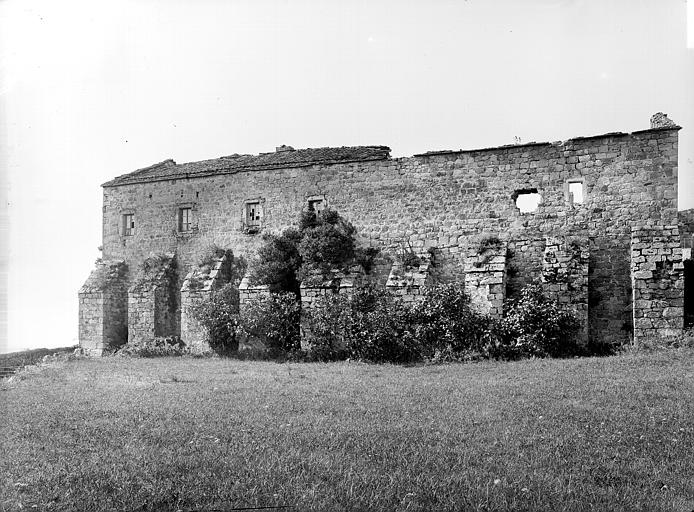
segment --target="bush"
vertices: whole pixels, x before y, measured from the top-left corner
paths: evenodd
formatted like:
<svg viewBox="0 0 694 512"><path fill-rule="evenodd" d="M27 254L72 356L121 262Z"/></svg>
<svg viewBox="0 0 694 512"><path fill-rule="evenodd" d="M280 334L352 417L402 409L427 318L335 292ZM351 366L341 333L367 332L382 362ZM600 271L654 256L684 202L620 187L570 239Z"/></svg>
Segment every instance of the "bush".
<svg viewBox="0 0 694 512"><path fill-rule="evenodd" d="M299 253L303 262L298 274L299 280L304 281L313 273L317 274L324 279L330 277L331 270L346 268L355 258L354 227L339 217L337 222L329 223L323 220L325 211L319 218L318 225L303 231L301 240L298 247Z"/></svg>
<svg viewBox="0 0 694 512"><path fill-rule="evenodd" d="M394 299L388 291L371 287L363 287L348 295L326 295L317 300L311 309L306 312L306 330L311 346L311 357L320 360L333 360L347 357L374 362L409 362L421 359L422 350L417 339L404 334L408 324L408 309Z"/></svg>
<svg viewBox="0 0 694 512"><path fill-rule="evenodd" d="M497 347L497 356L506 358L521 357L557 357L577 354L581 352L576 335L581 325L572 311L544 295L541 286L536 283L524 287L520 292L518 297L510 300L507 305L506 314L496 328L500 341Z"/></svg>
<svg viewBox="0 0 694 512"><path fill-rule="evenodd" d="M238 332L239 294L236 282L232 281L217 291L213 292L211 298L194 305L191 312L193 316L207 331L210 348L219 354L227 354L238 349L237 330Z"/></svg>
<svg viewBox="0 0 694 512"><path fill-rule="evenodd" d="M503 319L495 321L475 310L460 284L450 284L428 288L421 301L407 305L392 297L388 291L368 287L357 290L350 295L329 295L319 298L306 314L306 331L311 347L311 357L320 360L333 360L347 357L369 361L402 363L426 359L439 362L494 358L501 359L514 359L524 357L555 357L576 354L581 350L576 337L580 324L570 310L543 295L540 285L527 286L516 300L510 301L507 313Z"/></svg>
<svg viewBox="0 0 694 512"><path fill-rule="evenodd" d="M417 338L424 350L423 357L432 357L437 354L447 354L452 358L478 356L486 356L490 339L490 319L474 309L468 296L460 284L449 284L426 288L422 301L414 303L410 309L410 327L407 335Z"/></svg>
<svg viewBox="0 0 694 512"><path fill-rule="evenodd" d="M258 258L252 268L250 279L252 284L268 285L271 293L292 292L298 299L300 282L310 278L321 280L330 277L332 270L344 269L354 262L357 257L368 266L372 264L376 251L372 250L357 254L354 241L355 228L334 210L326 209L319 216L313 211L302 211L299 220L299 229L289 228L280 235L264 235L263 243L258 252Z"/></svg>
<svg viewBox="0 0 694 512"><path fill-rule="evenodd" d="M295 229L289 228L280 235L263 235L263 245L259 248L257 260L253 266L249 278L252 284L268 285L272 293L290 292L299 298L299 281L297 277L297 273L302 264L302 259L299 253L299 245L301 238L300 232Z"/></svg>
<svg viewBox="0 0 694 512"><path fill-rule="evenodd" d="M258 338L273 352L288 352L300 350L300 321L301 307L294 294L290 293L271 293L270 295L253 299L246 303L239 323L245 334Z"/></svg>
<svg viewBox="0 0 694 512"><path fill-rule="evenodd" d="M332 361L346 359L348 355L347 348L347 329L350 324L351 316L351 308L349 307L348 296L335 294L328 294L317 299L311 307L303 311L303 319L304 330L302 334L310 345L310 358L319 361Z"/></svg>
<svg viewBox="0 0 694 512"><path fill-rule="evenodd" d="M180 356L190 354L190 350L185 345L176 335L171 337L157 337L146 340L134 342L129 342L124 345L118 350L117 354L121 356L138 357L146 358L170 356Z"/></svg>

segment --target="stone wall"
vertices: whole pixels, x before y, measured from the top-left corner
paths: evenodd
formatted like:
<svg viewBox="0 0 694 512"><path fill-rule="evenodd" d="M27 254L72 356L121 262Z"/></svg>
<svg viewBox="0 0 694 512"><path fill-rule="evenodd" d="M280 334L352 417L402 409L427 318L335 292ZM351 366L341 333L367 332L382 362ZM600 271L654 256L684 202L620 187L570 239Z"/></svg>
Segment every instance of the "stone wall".
<svg viewBox="0 0 694 512"><path fill-rule="evenodd" d="M240 308L251 300L269 295L269 287L265 285L251 285L248 276L244 276L239 286L239 294Z"/></svg>
<svg viewBox="0 0 694 512"><path fill-rule="evenodd" d="M472 302L481 313L486 314L494 318L501 318L503 314L503 306L506 290L506 265L507 247L505 243L499 243L493 246L483 247L470 253L465 264L465 289Z"/></svg>
<svg viewBox="0 0 694 512"><path fill-rule="evenodd" d="M134 269L152 252L176 252L182 276L194 265L196 251L213 243L249 258L260 245L262 233L277 233L293 224L309 197L319 196L355 225L363 244L381 248L385 257L395 259L402 244L410 244L418 253L432 248L437 257L433 274L441 281L462 279L468 249L483 231L498 236L513 249L509 264L515 261L517 269L508 279L511 291L541 274L545 236L577 236L591 239L589 270L589 324L592 336L615 340L628 338L631 326L630 239L632 226L641 224L670 225L677 223L677 127L666 125L655 129L572 139L564 142L527 144L476 150L441 151L400 158L284 168L261 169L200 177L177 176L159 181L104 187L104 257L123 259ZM250 233L243 224L244 203L253 199L262 203L263 219L259 233ZM543 198L536 211L520 213L513 197L526 190L536 190ZM177 230L177 213L181 207L191 207L193 228L188 233ZM570 181L583 183L584 203L573 202L567 191ZM133 213L137 225L133 235L124 234L121 226L124 213Z"/></svg>
<svg viewBox="0 0 694 512"><path fill-rule="evenodd" d="M82 349L89 355L101 355L126 343L128 334L128 309L126 273L128 269L124 261L100 261L78 293L79 301L79 342Z"/></svg>
<svg viewBox="0 0 694 512"><path fill-rule="evenodd" d="M588 343L588 284L589 262L589 243L587 239L556 237L548 237L546 241L543 262L542 278L543 288L546 295L562 304L569 305L572 309L581 323L580 340L583 344Z"/></svg>
<svg viewBox="0 0 694 512"><path fill-rule="evenodd" d="M651 337L676 335L682 331L683 325L684 287L682 253L678 227L672 224L671 226L648 226L633 229L631 241L631 261L633 296L634 336L635 343Z"/></svg>
<svg viewBox="0 0 694 512"><path fill-rule="evenodd" d="M544 254L546 241L545 237L542 238L513 240L509 241L507 255L507 284L506 293L508 298L513 298L525 286L541 278L543 267Z"/></svg>
<svg viewBox="0 0 694 512"><path fill-rule="evenodd" d="M430 271L432 266L431 256L429 253L418 256L418 262L411 266L407 266L401 261L397 261L393 264L385 287L395 296L405 302L411 302L420 299L426 287L435 283Z"/></svg>
<svg viewBox="0 0 694 512"><path fill-rule="evenodd" d="M140 269L134 282L128 290L128 342L136 342L147 341L157 337L180 336L180 323L179 294L174 255L154 257L146 260L145 267Z"/></svg>

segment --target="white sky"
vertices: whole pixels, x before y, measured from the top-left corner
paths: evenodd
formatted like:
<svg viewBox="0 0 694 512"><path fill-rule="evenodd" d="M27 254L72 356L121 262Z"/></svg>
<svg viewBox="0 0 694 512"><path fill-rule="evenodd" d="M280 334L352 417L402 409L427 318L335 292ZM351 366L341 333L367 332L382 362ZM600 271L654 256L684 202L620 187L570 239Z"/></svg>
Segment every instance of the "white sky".
<svg viewBox="0 0 694 512"><path fill-rule="evenodd" d="M694 208L694 48L687 50L686 7L684 0L608 0L324 1L66 1L0 0L0 168L9 190L9 338L0 351L77 343L77 291L92 269L101 241L101 184L113 177L170 157L181 163L235 153L259 153L285 143L296 148L372 144L389 145L397 157L430 150L485 147L513 143L516 136L524 142L562 140L575 136L649 128L649 116L660 110L680 125L680 208Z"/></svg>

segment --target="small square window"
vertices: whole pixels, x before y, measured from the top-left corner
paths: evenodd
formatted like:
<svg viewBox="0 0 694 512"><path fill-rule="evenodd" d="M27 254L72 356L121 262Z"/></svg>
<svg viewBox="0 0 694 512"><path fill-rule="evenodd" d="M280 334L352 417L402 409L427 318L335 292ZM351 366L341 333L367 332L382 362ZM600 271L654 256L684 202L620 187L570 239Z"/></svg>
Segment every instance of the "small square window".
<svg viewBox="0 0 694 512"><path fill-rule="evenodd" d="M584 185L582 181L568 181L568 199L571 204L580 204L584 203L584 192L583 185Z"/></svg>
<svg viewBox="0 0 694 512"><path fill-rule="evenodd" d="M178 224L178 228L180 232L186 232L191 231L192 227L192 219L191 208L179 208Z"/></svg>
<svg viewBox="0 0 694 512"><path fill-rule="evenodd" d="M135 231L135 227L134 214L124 214L123 217L123 232L122 230L124 236L130 236L134 235Z"/></svg>
<svg viewBox="0 0 694 512"><path fill-rule="evenodd" d="M246 208L245 223L247 227L252 227L256 228L260 227L261 223L261 207L259 202L246 202Z"/></svg>
<svg viewBox="0 0 694 512"><path fill-rule="evenodd" d="M308 201L308 210L310 211L314 211L318 216L324 209L324 203L323 199L311 199L309 200Z"/></svg>

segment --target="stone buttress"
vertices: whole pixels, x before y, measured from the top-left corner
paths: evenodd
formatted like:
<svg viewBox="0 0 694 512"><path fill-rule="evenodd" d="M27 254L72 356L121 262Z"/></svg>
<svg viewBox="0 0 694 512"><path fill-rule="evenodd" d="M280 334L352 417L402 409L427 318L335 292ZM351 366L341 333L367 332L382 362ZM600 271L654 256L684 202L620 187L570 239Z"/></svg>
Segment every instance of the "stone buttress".
<svg viewBox="0 0 694 512"><path fill-rule="evenodd" d="M128 336L128 312L127 267L123 261L110 261L98 262L96 266L83 286L79 289L79 340L80 346L86 354L100 356L126 343Z"/></svg>

